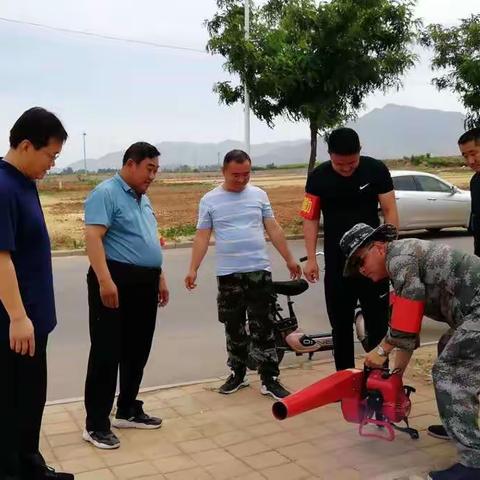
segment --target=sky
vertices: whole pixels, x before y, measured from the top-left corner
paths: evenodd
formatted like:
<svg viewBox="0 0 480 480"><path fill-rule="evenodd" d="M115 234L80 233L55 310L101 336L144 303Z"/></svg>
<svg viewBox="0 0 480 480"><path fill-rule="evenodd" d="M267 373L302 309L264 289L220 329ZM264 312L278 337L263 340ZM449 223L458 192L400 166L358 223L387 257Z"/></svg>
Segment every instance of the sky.
<svg viewBox="0 0 480 480"><path fill-rule="evenodd" d="M0 157L8 149L8 132L19 115L30 106L42 106L58 114L70 135L57 165L62 167L83 158L83 135L85 131L87 158L96 158L114 151L123 150L135 141L142 140L154 143L170 141L217 142L227 139L244 139L243 106L228 107L220 104L212 89L214 82L230 79L222 67L223 57L209 55L203 51L209 38L202 21L212 17L216 9L215 0L85 0L78 2L59 0L1 0L0 6ZM422 51L418 65L405 76L402 90L374 94L367 98L365 108L360 114L390 103L454 111L464 111L454 94L438 91L432 86L428 52ZM480 13L480 2L476 0L417 0L416 14L427 23L454 24L473 13ZM308 138L307 124L277 120L274 130L251 116L251 143L257 143ZM52 30L6 20L26 22L188 48L198 51L161 48Z"/></svg>

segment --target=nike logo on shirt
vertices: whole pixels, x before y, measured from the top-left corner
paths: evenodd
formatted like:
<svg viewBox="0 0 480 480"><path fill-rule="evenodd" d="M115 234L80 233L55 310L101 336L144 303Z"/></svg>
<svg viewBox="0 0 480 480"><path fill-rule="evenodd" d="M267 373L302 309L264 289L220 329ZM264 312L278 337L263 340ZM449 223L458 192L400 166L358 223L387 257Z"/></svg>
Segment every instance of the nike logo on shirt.
<svg viewBox="0 0 480 480"><path fill-rule="evenodd" d="M369 186L369 183L366 184L359 187L360 192L361 191L365 189L365 188Z"/></svg>

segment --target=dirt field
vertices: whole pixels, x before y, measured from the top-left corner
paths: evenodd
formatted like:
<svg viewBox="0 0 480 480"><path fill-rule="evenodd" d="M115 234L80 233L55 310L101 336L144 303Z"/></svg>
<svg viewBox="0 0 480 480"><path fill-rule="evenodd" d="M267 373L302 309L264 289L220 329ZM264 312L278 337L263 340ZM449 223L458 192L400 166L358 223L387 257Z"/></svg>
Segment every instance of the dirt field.
<svg viewBox="0 0 480 480"><path fill-rule="evenodd" d="M184 182L186 181L156 181L150 188L148 194L157 215L160 231L166 239L172 241L192 237L195 230L198 203L203 194L216 186L222 180L218 179ZM78 184L77 186L63 181L62 190L52 189L53 185L42 185L40 196L52 242L52 248L59 249L81 248L84 244L83 235L83 203L92 186ZM305 179L295 178L285 179L285 184L273 178L265 178L265 184L258 182L259 186L267 190L278 220L290 232L295 233L299 231L300 223L298 219L298 213L303 195Z"/></svg>
<svg viewBox="0 0 480 480"><path fill-rule="evenodd" d="M148 193L157 215L160 233L169 241L192 238L195 230L198 203L203 194L221 182L220 175L210 174L161 174L159 178L150 188ZM49 178L40 184L40 196L54 249L82 248L84 244L83 235L83 202L90 191L102 178L94 175L83 180L73 177ZM288 233L300 233L301 223L298 214L303 196L306 174L302 171L278 171L273 174L269 172L255 172L252 176L252 183L264 188L268 193L277 219ZM446 170L434 171L440 176L462 188L467 188L471 174L469 169Z"/></svg>

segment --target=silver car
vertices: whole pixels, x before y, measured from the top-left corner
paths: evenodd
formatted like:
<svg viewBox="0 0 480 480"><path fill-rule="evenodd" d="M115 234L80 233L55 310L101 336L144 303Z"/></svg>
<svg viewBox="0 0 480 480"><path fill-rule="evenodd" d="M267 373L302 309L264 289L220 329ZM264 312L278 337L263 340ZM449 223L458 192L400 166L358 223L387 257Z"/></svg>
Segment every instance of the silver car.
<svg viewBox="0 0 480 480"><path fill-rule="evenodd" d="M432 231L438 231L442 228L451 227L461 227L468 228L471 204L470 192L463 190L433 174L415 171L391 170L399 216L400 230L426 229Z"/></svg>

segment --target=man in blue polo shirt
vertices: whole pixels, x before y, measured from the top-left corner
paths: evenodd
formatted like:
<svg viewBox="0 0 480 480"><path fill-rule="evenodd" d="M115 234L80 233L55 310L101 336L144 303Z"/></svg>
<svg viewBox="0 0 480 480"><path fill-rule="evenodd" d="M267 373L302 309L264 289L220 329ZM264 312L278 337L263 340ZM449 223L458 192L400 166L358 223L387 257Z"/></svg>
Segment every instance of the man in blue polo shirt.
<svg viewBox="0 0 480 480"><path fill-rule="evenodd" d="M35 180L43 178L53 165L68 135L57 117L43 108L36 107L25 111L10 130L10 148L4 158L0 160L0 375L1 381L0 410L3 414L2 425L4 430L0 443L0 478L14 480L69 480L75 478L71 474L56 472L47 466L39 450L39 439L41 423L46 398L47 376L46 353L48 335L56 325L50 242L36 186Z"/></svg>
<svg viewBox="0 0 480 480"><path fill-rule="evenodd" d="M157 306L165 306L168 302L169 295L162 267L162 255L155 214L151 204L145 193L155 177L159 167L159 152L154 146L144 142L137 142L125 151L122 170L112 178L103 182L92 191L85 203L86 245L91 266L87 275L89 311L89 321L91 344L85 390L86 422L83 438L98 448L111 449L120 447L119 439L111 430L110 415L113 405L116 388L118 370L120 374L120 392L117 403L117 411L112 425L118 428L156 429L161 426L161 419L147 415L137 397L144 370L150 351L156 322Z"/></svg>

